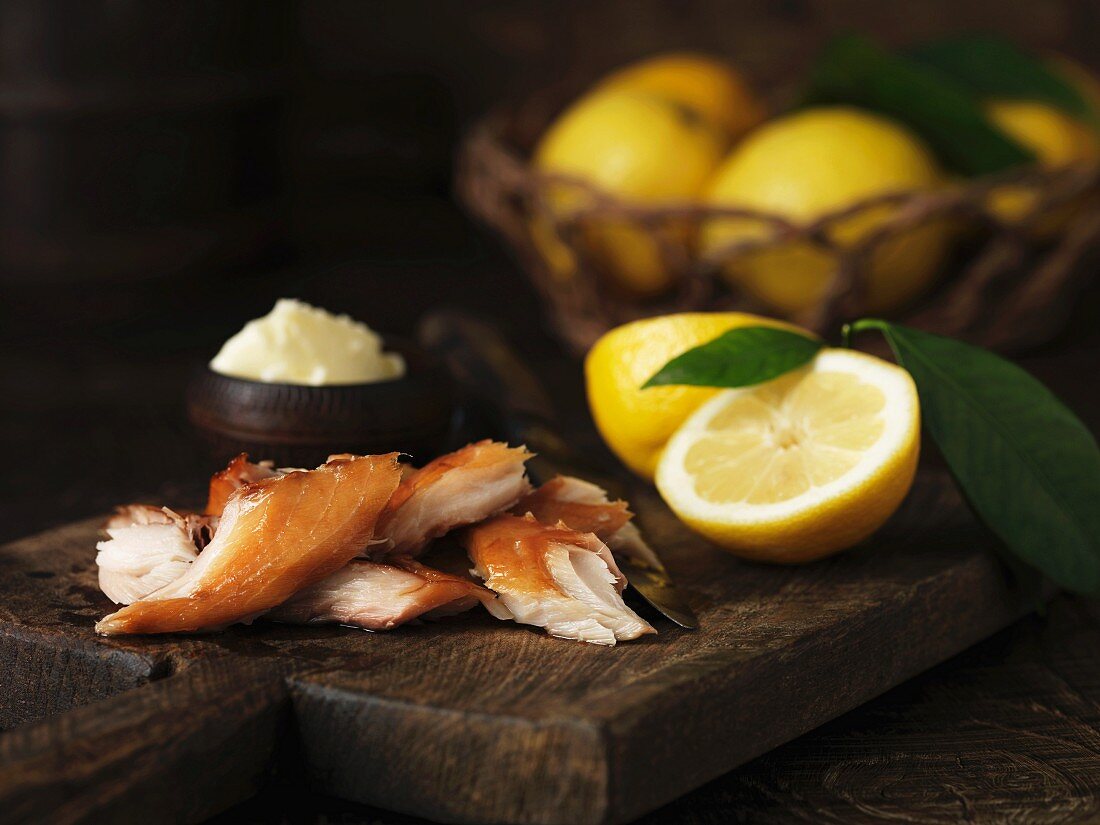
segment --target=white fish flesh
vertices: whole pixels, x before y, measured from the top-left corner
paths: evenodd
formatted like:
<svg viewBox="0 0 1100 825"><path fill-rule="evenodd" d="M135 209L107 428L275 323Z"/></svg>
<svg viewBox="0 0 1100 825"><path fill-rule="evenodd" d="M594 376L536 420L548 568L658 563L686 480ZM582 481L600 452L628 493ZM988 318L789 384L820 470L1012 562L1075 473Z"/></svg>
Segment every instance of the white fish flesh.
<svg viewBox="0 0 1100 825"><path fill-rule="evenodd" d="M608 646L656 631L624 603L621 595L626 583L607 546L591 533L582 533L560 525L545 525L529 514L522 516L505 514L469 528L464 537L465 547L474 566L473 573L484 581L486 586L500 596L500 604L486 606L499 618L511 618L517 622L544 628L550 635Z"/></svg>
<svg viewBox="0 0 1100 825"><path fill-rule="evenodd" d="M271 620L295 624L342 624L374 631L387 630L420 618L433 619L465 612L480 603L487 604L497 599L494 594L472 581L427 567L413 560L397 560L391 563L379 563L363 560L356 560L320 582L300 592L267 615Z"/></svg>

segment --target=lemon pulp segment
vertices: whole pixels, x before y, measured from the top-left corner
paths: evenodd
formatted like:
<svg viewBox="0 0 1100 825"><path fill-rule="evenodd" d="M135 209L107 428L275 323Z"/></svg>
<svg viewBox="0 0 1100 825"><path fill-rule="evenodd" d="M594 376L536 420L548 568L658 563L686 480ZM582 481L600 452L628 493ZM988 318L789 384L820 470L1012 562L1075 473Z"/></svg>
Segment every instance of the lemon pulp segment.
<svg viewBox="0 0 1100 825"><path fill-rule="evenodd" d="M885 430L881 414L886 401L880 390L844 373L815 373L803 377L797 374L781 378L762 392L734 400L706 425L709 433L689 448L684 466L695 479L696 493L703 499L719 503L743 501L753 504L785 501L840 478L860 461L860 454L874 444Z"/></svg>
<svg viewBox="0 0 1100 825"><path fill-rule="evenodd" d="M656 484L664 500L685 523L727 550L756 559L785 562L807 561L856 544L876 529L895 511L911 485L919 456L919 404L913 379L903 369L869 355L845 350L824 350L806 367L760 385L721 391L692 413L670 439L658 462Z"/></svg>

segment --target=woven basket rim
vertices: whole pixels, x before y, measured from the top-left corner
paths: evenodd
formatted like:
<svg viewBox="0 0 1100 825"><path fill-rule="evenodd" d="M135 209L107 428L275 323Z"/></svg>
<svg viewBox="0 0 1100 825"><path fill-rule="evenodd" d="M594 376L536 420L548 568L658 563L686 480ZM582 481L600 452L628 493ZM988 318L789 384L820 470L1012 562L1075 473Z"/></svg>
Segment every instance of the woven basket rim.
<svg viewBox="0 0 1100 825"><path fill-rule="evenodd" d="M794 220L783 214L767 210L710 203L700 199L680 199L642 203L623 198L577 176L540 170L533 166L528 153L505 138L506 124L515 114L515 110L499 107L473 124L462 143L468 147L486 140L509 166L509 179L514 174L535 192L544 193L555 187L572 187L590 196L591 204L555 214L559 223L579 222L592 217L628 217L645 223L677 218L715 219L722 218L749 218L774 227L788 236L792 233L813 234L830 225L847 219L868 208L902 205L910 201L929 199L948 208L977 199L983 202L993 191L1006 186L1033 187L1038 190L1054 186L1069 188L1068 198L1100 181L1100 160L1072 163L1053 168L1031 164L987 175L965 178L948 178L941 188L900 189L885 191L823 213L809 221ZM1005 222L990 213L991 217L1001 223L1020 226L1024 220Z"/></svg>
<svg viewBox="0 0 1100 825"><path fill-rule="evenodd" d="M886 191L802 221L766 211L687 200L652 203L630 202L574 176L537 170L527 149L553 116L553 110L542 111L529 142L516 138L516 120L530 111L530 107L498 107L467 129L456 163L456 191L469 210L504 236L553 312L551 316L560 334L579 352L610 325L668 311L736 308L775 314L745 293L718 305L712 288L722 264L739 255L770 246L803 242L835 252L839 262L820 304L794 320L822 333L859 313L864 263L880 243L924 222L951 216L991 235L988 245L965 272L942 279L931 293L940 294L939 306L912 306L914 323L1009 350L1044 340L1054 331L1082 277L1070 270L1100 238L1100 199L1090 195L1100 191L1100 163L1077 163L1051 169L1032 164L988 176L949 180L940 188ZM729 218L753 220L764 228L751 236L681 261L683 274L669 297L640 303L613 292L597 279L579 277L564 285L530 238L523 210L543 217L573 253L584 259L583 245L576 244L584 224L594 218L627 221L649 229L661 247L666 245L659 228L671 221L692 222ZM1034 275L1008 276L1007 271L1031 253L1033 227L1048 212L1089 192L1088 204L1060 234L1052 252L1034 266ZM1003 188L1019 187L1031 194L1030 208L1008 220L991 208L991 195ZM891 207L856 244L838 239L832 229L864 211ZM551 209L549 191L565 185L585 194L580 207L566 212ZM988 326L991 307L997 306L1014 325L994 332L976 330ZM1029 300L1036 308L1026 318Z"/></svg>

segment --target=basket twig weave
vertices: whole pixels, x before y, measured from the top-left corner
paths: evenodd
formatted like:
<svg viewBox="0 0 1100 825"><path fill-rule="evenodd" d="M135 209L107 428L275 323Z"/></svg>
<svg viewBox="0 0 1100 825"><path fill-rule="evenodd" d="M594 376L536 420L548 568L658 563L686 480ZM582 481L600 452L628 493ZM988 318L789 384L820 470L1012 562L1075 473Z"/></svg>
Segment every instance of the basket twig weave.
<svg viewBox="0 0 1100 825"><path fill-rule="evenodd" d="M582 353L606 329L637 318L674 311L736 309L769 314L769 309L719 276L722 267L755 250L795 243L810 244L832 252L837 264L821 300L793 320L824 335L835 334L841 322L864 314L863 294L870 258L879 245L922 224L947 219L966 229L967 241L931 292L899 314L902 321L1005 351L1020 350L1046 340L1059 330L1078 290L1091 275L1086 258L1100 247L1100 168L1083 166L1052 170L1029 168L952 185L939 191L885 193L800 224L773 213L694 202L647 205L623 202L581 180L538 172L528 162L526 152L546 124L544 106L533 119L530 110L500 111L478 122L467 135L458 157L456 187L460 198L472 213L502 235L546 302L553 327L571 348ZM583 238L582 228L591 220L612 221L638 228L654 240L674 283L660 298L643 299L623 293L602 274ZM717 218L747 218L767 229L756 236L693 257L662 228L672 225L699 225ZM570 277L561 277L532 237L532 223L539 217L571 252L576 264ZM1006 185L1027 190L1034 204L1025 217L1013 223L1004 222L989 208L991 192ZM867 211L890 207L889 216L855 245L838 244L834 227ZM569 187L584 195L579 206L563 216L549 208L550 188ZM1073 203L1054 237L1037 231L1035 225L1056 208Z"/></svg>

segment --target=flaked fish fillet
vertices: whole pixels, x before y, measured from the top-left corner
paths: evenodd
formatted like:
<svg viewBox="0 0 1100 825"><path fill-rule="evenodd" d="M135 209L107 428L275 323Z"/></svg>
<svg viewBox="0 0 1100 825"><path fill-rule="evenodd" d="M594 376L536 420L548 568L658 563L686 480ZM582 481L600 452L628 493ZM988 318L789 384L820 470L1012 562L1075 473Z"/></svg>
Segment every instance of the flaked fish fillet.
<svg viewBox="0 0 1100 825"><path fill-rule="evenodd" d="M376 630L389 628L421 616L436 616L468 610L479 601L488 604L497 600L491 592L473 582L416 564L411 558L435 538L507 510L532 489L525 475L525 461L531 456L524 447L512 448L502 443L485 440L438 458L419 469L404 466L402 480L388 504L368 553L377 563L355 563L331 575L274 612L269 618L289 622L335 622Z"/></svg>
<svg viewBox="0 0 1100 825"><path fill-rule="evenodd" d="M184 518L174 512L141 505L132 505L120 509L104 526L109 540L98 542L96 561L100 588L115 604L129 604L150 594L183 575L197 556L198 547L186 528Z"/></svg>
<svg viewBox="0 0 1100 825"><path fill-rule="evenodd" d="M208 544L217 528L218 522L218 515L207 515L184 510L176 511L169 508L143 504L130 504L117 507L114 514L108 518L103 529L108 530L140 525L173 524L183 530L200 550Z"/></svg>
<svg viewBox="0 0 1100 825"><path fill-rule="evenodd" d="M561 525L549 526L541 523L533 516L501 515L470 528L465 535L464 542L476 575L501 598L498 604L486 605L497 617L545 628L552 636L606 645L657 632L625 604L621 596L626 583L607 546L591 533L581 533Z"/></svg>
<svg viewBox="0 0 1100 825"><path fill-rule="evenodd" d="M209 484L208 499L205 511L207 514L220 515L231 494L245 485L266 479L284 475L285 471L274 468L273 461L250 462L247 453L241 453L231 460L227 467L212 476Z"/></svg>
<svg viewBox="0 0 1100 825"><path fill-rule="evenodd" d="M379 526L378 538L386 541L370 550L371 557L413 555L418 553L432 540L452 531L506 511L532 490L525 474L525 463L532 455L523 447L512 448L503 443L484 440L437 458L419 469L406 473Z"/></svg>
<svg viewBox="0 0 1100 825"><path fill-rule="evenodd" d="M604 541L616 556L627 558L639 565L660 565L656 556L632 521L632 515L625 501L610 501L605 490L597 485L571 476L558 476L543 484L519 502L512 511L518 515L530 512L539 521L545 524L563 523L570 528L582 532L591 532Z"/></svg>
<svg viewBox="0 0 1100 825"><path fill-rule="evenodd" d="M215 537L179 579L99 621L95 630L104 635L195 631L220 628L236 622L252 620L343 567L371 540L379 517L401 479L397 453L387 455L346 458L330 461L313 471L295 471L245 485L228 496Z"/></svg>
<svg viewBox="0 0 1100 825"><path fill-rule="evenodd" d="M531 513L541 523L552 525L562 522L574 531L594 533L604 541L630 521L632 516L625 501L610 501L605 491L596 485L571 476L557 476L543 484L519 501L512 512L517 515Z"/></svg>
<svg viewBox="0 0 1100 825"><path fill-rule="evenodd" d="M266 616L271 620L294 624L343 624L374 631L388 630L419 618L433 619L465 612L479 603L487 604L497 599L493 593L472 581L427 567L410 558L386 563L356 560L318 583L300 592Z"/></svg>

